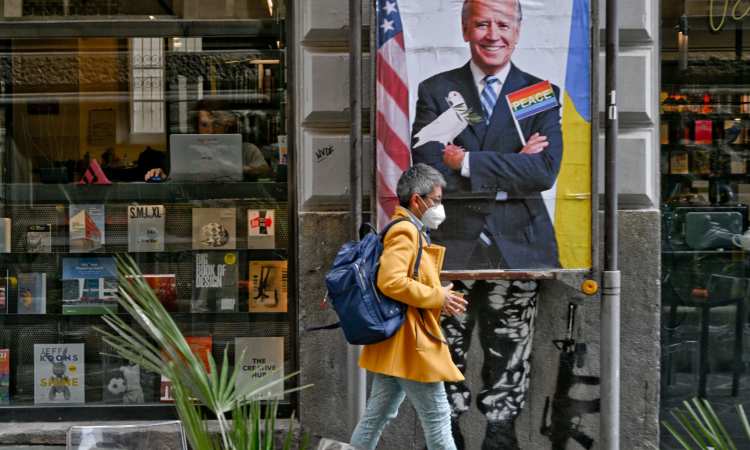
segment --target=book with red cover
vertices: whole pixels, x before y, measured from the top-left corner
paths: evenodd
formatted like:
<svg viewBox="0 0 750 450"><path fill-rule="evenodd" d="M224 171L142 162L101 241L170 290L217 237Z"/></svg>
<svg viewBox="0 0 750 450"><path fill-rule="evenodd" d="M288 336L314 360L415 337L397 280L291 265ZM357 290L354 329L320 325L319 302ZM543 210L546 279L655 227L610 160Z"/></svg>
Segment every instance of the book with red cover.
<svg viewBox="0 0 750 450"><path fill-rule="evenodd" d="M207 372L210 372L208 357L212 350L212 336L186 336L185 339L193 352L202 362ZM169 379L162 375L161 377L160 394L160 402L174 402L174 398L172 395L172 384Z"/></svg>
<svg viewBox="0 0 750 450"><path fill-rule="evenodd" d="M178 312L176 285L176 278L175 274L142 274L143 277L167 311L172 312Z"/></svg>
<svg viewBox="0 0 750 450"><path fill-rule="evenodd" d="M695 144L711 144L713 141L712 130L713 124L711 120L695 120Z"/></svg>
<svg viewBox="0 0 750 450"><path fill-rule="evenodd" d="M101 204L71 204L69 208L69 229L70 253L83 253L88 252L103 251L105 243L105 206Z"/></svg>
<svg viewBox="0 0 750 450"><path fill-rule="evenodd" d="M0 405L9 404L10 398L9 391L10 369L10 349L0 349Z"/></svg>
<svg viewBox="0 0 750 450"><path fill-rule="evenodd" d="M275 214L275 210L271 209L258 210L252 209L247 211L248 231L248 235L247 240L249 249L271 249L275 248L275 229L276 225Z"/></svg>

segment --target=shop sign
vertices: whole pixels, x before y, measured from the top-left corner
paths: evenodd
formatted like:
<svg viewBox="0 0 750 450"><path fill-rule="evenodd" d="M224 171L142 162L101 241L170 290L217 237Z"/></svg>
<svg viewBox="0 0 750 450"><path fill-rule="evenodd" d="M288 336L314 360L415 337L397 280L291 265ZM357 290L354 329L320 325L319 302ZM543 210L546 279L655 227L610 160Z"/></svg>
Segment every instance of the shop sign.
<svg viewBox="0 0 750 450"><path fill-rule="evenodd" d="M720 31L724 26L728 16L735 21L741 21L750 14L750 2L743 0L709 0L709 17L711 29L716 32Z"/></svg>

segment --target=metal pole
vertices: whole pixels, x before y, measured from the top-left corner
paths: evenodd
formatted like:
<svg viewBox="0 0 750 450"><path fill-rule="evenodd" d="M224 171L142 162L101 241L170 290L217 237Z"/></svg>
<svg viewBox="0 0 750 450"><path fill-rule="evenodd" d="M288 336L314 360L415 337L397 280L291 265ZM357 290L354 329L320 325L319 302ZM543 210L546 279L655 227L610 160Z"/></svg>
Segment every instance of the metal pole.
<svg viewBox="0 0 750 450"><path fill-rule="evenodd" d="M350 186L349 193L351 200L351 238L357 240L359 236L359 229L362 224L362 4L361 0L349 0L349 67L351 124L350 139ZM349 430L353 430L364 412L366 397L366 376L365 371L359 368L358 363L361 347L350 345L347 348L347 389Z"/></svg>
<svg viewBox="0 0 750 450"><path fill-rule="evenodd" d="M618 188L616 167L618 128L617 93L617 77L619 42L619 26L617 14L617 0L606 0L606 70L605 93L606 98L605 139L605 253L602 300L600 317L601 337L600 362L601 366L601 411L600 422L601 448L605 450L619 450L620 424L619 420L620 406L620 274L618 266Z"/></svg>
<svg viewBox="0 0 750 450"><path fill-rule="evenodd" d="M373 99L372 104L377 106L377 67L375 54L378 48L377 39L377 16L378 0L372 0L370 3L372 13L370 15L370 37L369 46L372 63L370 65L370 86L366 87L370 90L370 98ZM379 201L378 188L378 178L377 174L378 166L378 157L377 146L373 144L372 148L370 177L371 175L370 209L371 213L370 222L377 230L380 230L378 205ZM370 142L377 143L377 107L371 105L369 118L370 132Z"/></svg>

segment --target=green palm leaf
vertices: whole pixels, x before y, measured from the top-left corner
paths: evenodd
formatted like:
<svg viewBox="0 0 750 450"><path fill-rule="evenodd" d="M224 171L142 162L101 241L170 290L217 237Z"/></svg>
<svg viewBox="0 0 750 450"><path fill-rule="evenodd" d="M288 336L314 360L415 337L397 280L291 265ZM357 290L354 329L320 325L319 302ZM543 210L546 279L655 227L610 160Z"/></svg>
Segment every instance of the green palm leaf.
<svg viewBox="0 0 750 450"><path fill-rule="evenodd" d="M690 401L683 401L683 409L675 408L670 411L672 416L680 426L682 430L677 429L674 425L666 421L662 421L663 425L685 450L697 449L704 450L737 450L737 447L715 410L706 399L695 398ZM750 426L742 406L737 404L737 411L748 438L750 439ZM691 440L697 447L692 446Z"/></svg>
<svg viewBox="0 0 750 450"><path fill-rule="evenodd" d="M747 437L750 439L750 423L748 423L748 419L744 410L743 406L739 403L736 407L739 416L744 430Z"/></svg>

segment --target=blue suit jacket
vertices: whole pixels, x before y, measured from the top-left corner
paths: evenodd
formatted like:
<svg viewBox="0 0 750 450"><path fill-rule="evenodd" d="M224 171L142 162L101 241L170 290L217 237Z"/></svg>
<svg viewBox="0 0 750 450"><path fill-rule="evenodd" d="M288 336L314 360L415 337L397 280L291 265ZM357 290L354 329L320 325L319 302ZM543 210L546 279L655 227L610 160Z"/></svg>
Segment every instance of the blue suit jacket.
<svg viewBox="0 0 750 450"><path fill-rule="evenodd" d="M540 193L552 187L558 174L562 157L562 138L559 106L521 121L520 126L525 139L537 132L547 137L549 144L542 152L534 155L521 154L522 144L512 118L505 95L542 81L512 65L501 91L489 123L470 124L453 142L469 152L470 177L462 177L459 171L448 168L442 161L442 143L431 142L412 149L413 163L423 162L436 168L446 177L447 185L444 196L447 218L445 223L433 233L433 238L447 247L446 269L485 269L470 257L479 246L486 245L480 237L482 232L491 237L504 262L504 269L556 268L560 266L556 240L552 223ZM482 115L481 103L468 62L462 67L438 74L422 82L419 87L416 115L412 131L412 137L449 107L445 99L450 91L459 91L473 112ZM497 191L508 192L508 200L496 201ZM554 86L555 93L559 100L559 89Z"/></svg>

